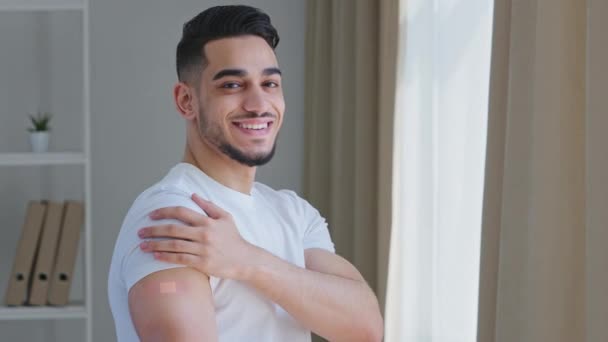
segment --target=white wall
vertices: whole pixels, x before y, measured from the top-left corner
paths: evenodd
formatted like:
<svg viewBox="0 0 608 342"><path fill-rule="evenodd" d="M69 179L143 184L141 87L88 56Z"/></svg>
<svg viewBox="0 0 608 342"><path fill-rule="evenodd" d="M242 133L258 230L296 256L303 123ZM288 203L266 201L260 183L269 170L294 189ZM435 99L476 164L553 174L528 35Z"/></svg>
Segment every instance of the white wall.
<svg viewBox="0 0 608 342"><path fill-rule="evenodd" d="M208 6L237 2L233 1L186 0L180 1L144 0L90 0L91 42L92 186L93 271L94 305L93 313L95 341L114 341L114 326L107 300L107 274L115 240L125 214L137 195L160 178L175 163L182 157L185 135L184 123L174 109L171 97L171 89L176 79L174 62L175 48L180 37L182 24ZM274 160L258 172L258 180L277 188L289 188L299 191L301 187L303 156L303 118L305 35L305 0L252 0L238 2L256 6L269 13L282 38L278 48L279 62L283 71L287 113Z"/></svg>

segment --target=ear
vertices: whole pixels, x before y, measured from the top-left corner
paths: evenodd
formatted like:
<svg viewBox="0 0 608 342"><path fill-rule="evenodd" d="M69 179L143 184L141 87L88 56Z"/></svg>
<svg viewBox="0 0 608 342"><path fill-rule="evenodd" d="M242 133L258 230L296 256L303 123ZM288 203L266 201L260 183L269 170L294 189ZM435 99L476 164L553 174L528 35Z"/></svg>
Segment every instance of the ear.
<svg viewBox="0 0 608 342"><path fill-rule="evenodd" d="M197 94L195 94L195 89L189 86L183 82L179 82L175 84L173 91L174 100L177 110L181 116L188 120L194 120L198 111L198 105Z"/></svg>

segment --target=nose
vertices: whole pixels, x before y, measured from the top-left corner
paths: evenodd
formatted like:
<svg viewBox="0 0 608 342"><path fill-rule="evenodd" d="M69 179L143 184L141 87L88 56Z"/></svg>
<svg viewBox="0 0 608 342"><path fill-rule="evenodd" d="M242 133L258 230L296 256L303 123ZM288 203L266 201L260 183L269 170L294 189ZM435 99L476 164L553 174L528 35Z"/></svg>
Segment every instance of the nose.
<svg viewBox="0 0 608 342"><path fill-rule="evenodd" d="M265 94L261 87L250 87L247 92L245 98L243 102L243 109L246 111L251 113L262 114L269 111L269 102L266 98L267 94Z"/></svg>

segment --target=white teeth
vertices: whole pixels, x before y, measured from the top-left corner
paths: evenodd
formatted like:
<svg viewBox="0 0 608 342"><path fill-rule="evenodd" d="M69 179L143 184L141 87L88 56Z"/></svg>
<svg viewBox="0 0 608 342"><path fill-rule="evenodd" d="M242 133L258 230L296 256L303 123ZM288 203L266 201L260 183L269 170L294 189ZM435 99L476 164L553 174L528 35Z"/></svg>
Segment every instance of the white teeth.
<svg viewBox="0 0 608 342"><path fill-rule="evenodd" d="M268 127L268 123L258 124L247 124L239 123L239 127L247 129L256 130L266 129Z"/></svg>

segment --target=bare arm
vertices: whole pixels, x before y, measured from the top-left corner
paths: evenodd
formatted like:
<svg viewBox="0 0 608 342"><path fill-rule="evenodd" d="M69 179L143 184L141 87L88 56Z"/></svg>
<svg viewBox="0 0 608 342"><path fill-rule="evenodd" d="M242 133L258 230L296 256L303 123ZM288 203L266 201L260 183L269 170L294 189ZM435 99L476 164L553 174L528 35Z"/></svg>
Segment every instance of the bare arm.
<svg viewBox="0 0 608 342"><path fill-rule="evenodd" d="M354 266L339 256L321 249L309 249L305 251L306 269L300 268L258 248L256 255L256 265L246 272L245 281L273 301L279 304L297 320L321 336L331 341L381 341L383 334L383 322L376 297Z"/></svg>
<svg viewBox="0 0 608 342"><path fill-rule="evenodd" d="M155 272L143 278L132 287L129 292L129 307L132 319L139 338L142 342L169 341L181 342L192 341L217 341L217 332L213 302L208 276L191 268L184 267Z"/></svg>

